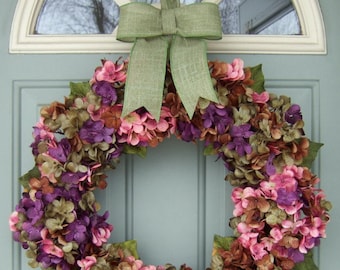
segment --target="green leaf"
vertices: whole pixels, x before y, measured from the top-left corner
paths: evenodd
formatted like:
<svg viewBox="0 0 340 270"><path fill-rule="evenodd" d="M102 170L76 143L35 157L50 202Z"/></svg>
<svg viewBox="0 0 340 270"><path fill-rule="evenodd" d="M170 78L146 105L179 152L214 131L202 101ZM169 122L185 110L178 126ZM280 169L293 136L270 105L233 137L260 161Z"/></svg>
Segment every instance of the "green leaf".
<svg viewBox="0 0 340 270"><path fill-rule="evenodd" d="M137 249L137 241L135 240L129 240L124 242L111 244L113 248L118 250L119 249L125 250L134 257L134 258L139 259L139 257Z"/></svg>
<svg viewBox="0 0 340 270"><path fill-rule="evenodd" d="M213 245L216 250L217 247L217 249L230 250L231 245L232 243L235 239L235 237L224 237L217 235L215 235L214 238L214 245Z"/></svg>
<svg viewBox="0 0 340 270"><path fill-rule="evenodd" d="M89 82L80 82L78 83L70 82L70 97L74 97L72 98L79 97L85 97L87 93L91 90L91 86L90 86Z"/></svg>
<svg viewBox="0 0 340 270"><path fill-rule="evenodd" d="M322 143L312 142L314 141L309 141L309 147L308 156L304 158L303 163L300 165L306 167L311 168L312 164L315 159L317 155L319 150L323 145Z"/></svg>
<svg viewBox="0 0 340 270"><path fill-rule="evenodd" d="M134 146L128 145L124 145L124 153L129 154L136 154L141 157L144 158L146 157L147 152L147 148L145 147Z"/></svg>
<svg viewBox="0 0 340 270"><path fill-rule="evenodd" d="M210 155L214 155L216 154L216 150L213 146L212 144L209 145L204 148L203 154L206 156Z"/></svg>
<svg viewBox="0 0 340 270"><path fill-rule="evenodd" d="M319 269L314 262L313 257L313 253L314 252L310 251L305 255L305 257L304 261L296 264L293 269L296 270L317 270Z"/></svg>
<svg viewBox="0 0 340 270"><path fill-rule="evenodd" d="M29 189L29 180L32 178L40 178L41 176L40 172L37 166L35 166L25 174L20 177L19 176L19 181L22 186L27 189Z"/></svg>
<svg viewBox="0 0 340 270"><path fill-rule="evenodd" d="M264 86L264 81L265 83L264 76L262 69L262 65L261 64L253 67L250 67L251 73L251 79L254 80L254 84L251 86L254 91L258 93L261 93L265 91Z"/></svg>

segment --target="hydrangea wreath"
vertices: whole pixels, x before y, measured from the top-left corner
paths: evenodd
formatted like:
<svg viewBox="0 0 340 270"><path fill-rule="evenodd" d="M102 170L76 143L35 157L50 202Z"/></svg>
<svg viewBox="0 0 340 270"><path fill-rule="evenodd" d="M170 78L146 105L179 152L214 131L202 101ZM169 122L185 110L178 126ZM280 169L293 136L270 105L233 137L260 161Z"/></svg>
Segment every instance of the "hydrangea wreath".
<svg viewBox="0 0 340 270"><path fill-rule="evenodd" d="M306 138L303 129L304 124L299 105L291 104L290 98L267 93L264 88L264 77L260 66L244 68L242 59L236 59L231 63L215 61L208 63L213 84L219 100L219 104L200 99L191 120L188 116L173 85L170 66L167 66L160 120L158 122L143 107L124 117L121 116L128 61L116 61L103 60L101 66L96 68L92 79L88 82L70 84L71 92L64 103L54 102L42 109L40 121L35 125L33 133L34 141L31 145L35 161L35 167L19 179L25 191L10 218L10 227L14 237L27 251L30 266L45 269L80 269L85 270L134 269L176 269L171 265L156 266L143 264L138 255L135 240L111 244L107 243L114 226L107 223L108 211L101 215L93 191L98 188L104 190L107 184L105 170L116 166L122 154L137 154L144 157L149 146L155 147L166 138L174 135L186 142L204 141L205 147L204 154L213 154L223 161L229 172L225 179L234 186L231 196L234 205L233 216L229 223L236 235L232 237L215 236L210 269L316 269L309 252L325 237L331 204L325 200L325 195L317 186L319 178L311 172L310 167L321 145ZM192 269L184 264L179 269Z"/></svg>

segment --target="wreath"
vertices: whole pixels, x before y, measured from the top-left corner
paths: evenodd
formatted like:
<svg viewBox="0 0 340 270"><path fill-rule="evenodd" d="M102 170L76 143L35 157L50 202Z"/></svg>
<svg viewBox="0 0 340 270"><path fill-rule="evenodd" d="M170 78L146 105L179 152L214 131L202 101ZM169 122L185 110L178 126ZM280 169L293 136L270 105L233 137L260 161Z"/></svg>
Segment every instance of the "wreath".
<svg viewBox="0 0 340 270"><path fill-rule="evenodd" d="M165 139L173 135L186 142L204 141L204 154L217 156L229 171L225 179L234 186L231 196L234 206L233 215L229 223L235 233L233 237L215 236L210 269L315 269L310 251L326 236L325 232L331 206L322 190L317 187L319 178L311 172L310 167L321 145L306 138L303 129L304 124L299 104L291 104L290 97L273 95L265 91L261 66L244 68L242 59L236 59L231 63L213 61L207 63L219 103L215 103L202 98L198 102L192 118L190 119L180 100L172 79L171 68L167 64L160 118L158 122L143 106L123 117L122 110L128 61L117 61L103 60L102 65L96 68L90 82L70 83L70 94L63 103L56 101L41 109L41 117L33 130L34 141L31 146L35 162L35 167L20 178L20 182L24 189L22 197L10 217L10 227L15 241L19 242L26 251L30 266L45 269L78 269L87 270L136 269L177 269L171 265L156 266L144 265L138 255L135 239L120 243L107 243L114 226L107 222L108 211L101 215L93 191L97 189L103 189L107 186L105 170L116 167L122 154L135 154L144 157L148 147L155 147ZM179 269L192 269L184 264Z"/></svg>

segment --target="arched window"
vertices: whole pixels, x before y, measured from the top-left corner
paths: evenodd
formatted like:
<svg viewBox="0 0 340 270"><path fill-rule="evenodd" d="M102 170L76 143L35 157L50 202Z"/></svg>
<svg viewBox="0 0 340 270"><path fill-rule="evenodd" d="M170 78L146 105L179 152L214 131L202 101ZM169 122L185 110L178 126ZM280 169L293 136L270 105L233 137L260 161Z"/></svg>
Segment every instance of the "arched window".
<svg viewBox="0 0 340 270"><path fill-rule="evenodd" d="M60 1L48 0L18 0L11 31L10 48L10 53L122 53L130 51L131 44L121 42L116 40L115 36L119 19L119 5L128 0L102 0L98 1L88 0L67 0L63 5ZM317 0L259 0L258 11L254 7L254 0L222 0L219 4L222 20L223 36L222 40L208 42L208 52L231 53L255 53L322 54L326 53L326 39L320 6ZM281 25L285 25L288 20L291 28L287 32L281 29ZM196 0L183 0L188 5ZM157 0L144 0L149 3L160 2Z"/></svg>

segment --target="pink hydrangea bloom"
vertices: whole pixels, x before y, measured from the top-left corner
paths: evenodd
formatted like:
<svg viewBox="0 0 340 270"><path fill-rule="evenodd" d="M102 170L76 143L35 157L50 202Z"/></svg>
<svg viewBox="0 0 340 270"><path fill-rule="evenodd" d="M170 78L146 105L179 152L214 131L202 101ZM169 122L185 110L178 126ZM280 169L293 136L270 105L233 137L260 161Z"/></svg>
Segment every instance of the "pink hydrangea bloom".
<svg viewBox="0 0 340 270"><path fill-rule="evenodd" d="M147 141L147 137L145 135L143 121L144 123L145 118L141 118L141 117L138 113L134 112L133 112L124 118L123 118L120 126L118 130L118 134L122 136L117 140L121 143L125 142L131 145L135 146L139 144L141 142L145 142Z"/></svg>
<svg viewBox="0 0 340 270"><path fill-rule="evenodd" d="M124 66L124 64L119 64L121 65L111 62L113 61L106 60L103 66L102 67L97 69L94 74L95 80L100 81L106 81L111 83L118 82L124 82L126 79L126 74L123 70Z"/></svg>
<svg viewBox="0 0 340 270"><path fill-rule="evenodd" d="M288 191L295 191L297 186L297 181L295 178L295 174L290 170L284 170L282 173L271 175L269 181L275 184L275 189L277 190L281 188L283 188Z"/></svg>
<svg viewBox="0 0 340 270"><path fill-rule="evenodd" d="M18 231L18 230L15 225L17 224L19 220L18 213L19 212L15 211L10 215L9 223L10 229L13 232Z"/></svg>
<svg viewBox="0 0 340 270"><path fill-rule="evenodd" d="M235 203L235 207L233 211L233 215L235 216L239 216L243 214L244 212L244 210L247 206L249 202L247 199L247 198L252 197L256 197L255 191L254 189L250 187L246 187L245 189L237 187L233 189L231 197L232 201Z"/></svg>
<svg viewBox="0 0 340 270"><path fill-rule="evenodd" d="M63 250L54 244L52 240L48 238L48 235L49 233L47 228L45 228L41 230L40 234L42 238L41 245L42 249L45 253L53 255L57 257L61 258L65 255L64 254Z"/></svg>
<svg viewBox="0 0 340 270"><path fill-rule="evenodd" d="M294 234L298 234L300 232L303 234L307 234L308 232L307 226L304 226L306 220L304 219L301 220L294 221L288 220L283 220L281 224L282 226L282 231L283 233L288 232L290 232ZM307 229L307 231L305 230Z"/></svg>
<svg viewBox="0 0 340 270"><path fill-rule="evenodd" d="M262 104L266 104L269 99L269 93L265 91L261 93L254 92L253 94L252 92L252 98L254 103Z"/></svg>
<svg viewBox="0 0 340 270"><path fill-rule="evenodd" d="M277 191L275 189L275 184L274 182L266 181L262 181L260 184L260 190L265 198L268 199L272 199L270 200L276 201L277 197Z"/></svg>
<svg viewBox="0 0 340 270"><path fill-rule="evenodd" d="M326 236L325 230L326 228L325 224L322 221L319 217L314 217L314 218L310 220L309 232L311 236L315 238L320 237L320 236L325 238Z"/></svg>
<svg viewBox="0 0 340 270"><path fill-rule="evenodd" d="M44 123L44 118L42 117L40 117L38 124L37 122L33 129L33 137L38 137L42 140L54 140L55 138L54 133L50 131L46 125Z"/></svg>
<svg viewBox="0 0 340 270"><path fill-rule="evenodd" d="M238 240L242 245L243 247L248 249L252 246L256 244L257 242L258 233L248 232L247 233L243 233L239 236Z"/></svg>
<svg viewBox="0 0 340 270"><path fill-rule="evenodd" d="M92 266L96 264L96 258L93 256L86 256L84 259L80 260L77 261L77 263L81 270L90 270Z"/></svg>
<svg viewBox="0 0 340 270"><path fill-rule="evenodd" d="M101 246L104 244L102 243L106 243L111 234L111 232L110 228L104 228L100 227L102 228L93 228L92 231L92 242L97 246Z"/></svg>
<svg viewBox="0 0 340 270"><path fill-rule="evenodd" d="M277 227L275 227L271 229L270 234L270 235L275 242L276 243L282 239L283 237L283 232Z"/></svg>
<svg viewBox="0 0 340 270"><path fill-rule="evenodd" d="M45 253L53 255L57 257L61 258L65 255L64 254L63 250L54 244L52 240L48 239L43 239L42 242L42 249Z"/></svg>
<svg viewBox="0 0 340 270"><path fill-rule="evenodd" d="M101 118L102 114L106 111L108 107L103 105L99 109L93 104L89 104L87 108L88 113L89 113L92 120L95 121L99 121Z"/></svg>
<svg viewBox="0 0 340 270"><path fill-rule="evenodd" d="M155 119L150 113L146 111L139 113L133 112L121 119L121 124L117 132L120 137L118 138L118 142L123 143L127 143L134 146L139 145L144 146L155 139L161 141L164 137L168 137L175 132L176 128L176 120L170 113L169 109L163 106L160 118L158 122ZM160 136L157 134L164 134Z"/></svg>
<svg viewBox="0 0 340 270"><path fill-rule="evenodd" d="M262 257L269 253L266 251L266 247L264 243L257 243L255 244L250 246L250 248L251 254L255 261L262 259Z"/></svg>
<svg viewBox="0 0 340 270"><path fill-rule="evenodd" d="M231 64L227 63L228 68L226 76L223 78L221 79L226 80L235 81L239 80L243 80L245 77L244 69L244 64L243 60L239 58L235 58Z"/></svg>
<svg viewBox="0 0 340 270"><path fill-rule="evenodd" d="M132 269L138 269L138 270L142 269L143 265L143 261L137 259L132 256L129 256L125 258L124 261L128 263L128 264L132 266L131 270Z"/></svg>

